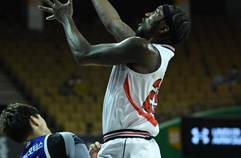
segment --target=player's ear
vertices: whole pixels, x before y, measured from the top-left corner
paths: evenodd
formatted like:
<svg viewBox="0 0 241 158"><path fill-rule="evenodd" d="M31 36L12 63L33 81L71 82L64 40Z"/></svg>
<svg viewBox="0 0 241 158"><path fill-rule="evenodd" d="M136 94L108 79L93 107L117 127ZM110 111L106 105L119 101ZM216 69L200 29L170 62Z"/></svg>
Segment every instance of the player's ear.
<svg viewBox="0 0 241 158"><path fill-rule="evenodd" d="M159 28L159 33L164 34L162 33L167 33L169 31L169 27L166 25L164 25Z"/></svg>
<svg viewBox="0 0 241 158"><path fill-rule="evenodd" d="M39 126L38 119L36 117L32 116L30 116L30 121L31 125L38 126Z"/></svg>

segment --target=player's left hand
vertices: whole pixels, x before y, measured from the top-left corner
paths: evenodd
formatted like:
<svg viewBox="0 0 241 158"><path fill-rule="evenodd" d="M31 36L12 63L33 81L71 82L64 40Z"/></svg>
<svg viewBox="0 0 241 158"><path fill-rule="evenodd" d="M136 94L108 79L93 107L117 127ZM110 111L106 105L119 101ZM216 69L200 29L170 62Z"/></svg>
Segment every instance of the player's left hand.
<svg viewBox="0 0 241 158"><path fill-rule="evenodd" d="M92 144L91 144L89 149L89 153L91 157L92 158L97 158L97 155L99 151L101 148L102 144L98 143L100 142L96 142Z"/></svg>
<svg viewBox="0 0 241 158"><path fill-rule="evenodd" d="M56 19L57 20L61 23L63 23L64 22L66 18L71 17L73 14L73 0L68 0L68 2L64 4L61 3L57 0L53 0L54 3L53 3L49 0L42 0L50 7L38 6L39 9L50 13L54 15L52 15L47 17L46 20L52 20Z"/></svg>

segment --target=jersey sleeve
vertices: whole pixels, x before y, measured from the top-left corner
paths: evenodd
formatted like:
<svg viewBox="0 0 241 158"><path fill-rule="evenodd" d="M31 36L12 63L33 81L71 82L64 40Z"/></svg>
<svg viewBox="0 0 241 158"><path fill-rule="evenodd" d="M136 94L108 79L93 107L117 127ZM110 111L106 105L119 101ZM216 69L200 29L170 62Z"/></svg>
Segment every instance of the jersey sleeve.
<svg viewBox="0 0 241 158"><path fill-rule="evenodd" d="M90 158L90 156L88 152L88 150L83 140L78 137L74 134L69 132L62 132L58 133L61 134L64 140L65 145L66 155L70 158Z"/></svg>

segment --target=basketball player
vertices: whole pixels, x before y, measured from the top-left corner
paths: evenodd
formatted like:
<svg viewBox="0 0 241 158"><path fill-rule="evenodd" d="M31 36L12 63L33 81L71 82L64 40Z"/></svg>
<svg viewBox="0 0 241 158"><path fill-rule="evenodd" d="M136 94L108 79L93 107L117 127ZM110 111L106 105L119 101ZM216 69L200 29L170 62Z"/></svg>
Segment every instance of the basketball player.
<svg viewBox="0 0 241 158"><path fill-rule="evenodd" d="M163 5L158 7L154 12L147 13L135 33L131 28L121 21L115 9L105 0L92 0L97 11L101 19L107 28L114 36L117 39L118 43L91 45L82 35L78 30L72 18L73 12L73 7L72 0L68 0L67 4L62 4L57 0L53 0L54 4L49 0L42 0L50 7L39 6L39 9L53 14L45 19L50 20L58 20L63 26L66 36L69 45L75 58L80 65L114 65L111 73L104 100L102 124L104 137L104 142L98 154L98 158L160 158L161 156L159 148L155 140L149 136L156 136L159 132L158 123L154 116L155 108L157 105L157 95L170 59L174 56L174 45L182 44L186 41L190 30L190 22L188 17L181 9L176 6Z"/></svg>
<svg viewBox="0 0 241 158"><path fill-rule="evenodd" d="M72 133L68 132L63 132L52 134L46 124L45 120L40 116L39 112L36 108L29 105L18 103L13 104L9 104L5 109L0 116L0 128L3 134L9 138L15 141L15 142L24 144L24 148L20 158L90 158L86 145L84 143L81 139ZM92 158L96 157L91 157Z"/></svg>

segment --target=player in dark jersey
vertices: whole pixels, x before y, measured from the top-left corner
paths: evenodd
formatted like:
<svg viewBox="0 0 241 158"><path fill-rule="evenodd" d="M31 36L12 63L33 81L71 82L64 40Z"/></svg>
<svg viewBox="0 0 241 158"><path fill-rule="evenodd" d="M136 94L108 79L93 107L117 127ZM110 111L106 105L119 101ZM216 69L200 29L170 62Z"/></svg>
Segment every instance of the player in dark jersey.
<svg viewBox="0 0 241 158"><path fill-rule="evenodd" d="M7 137L15 141L15 142L24 144L24 148L20 158L90 158L87 148L84 142L78 137L74 134L69 132L62 132L53 134L49 129L45 121L41 116L36 108L32 106L24 104L18 103L13 104L9 104L3 111L0 116L0 128L3 134Z"/></svg>

